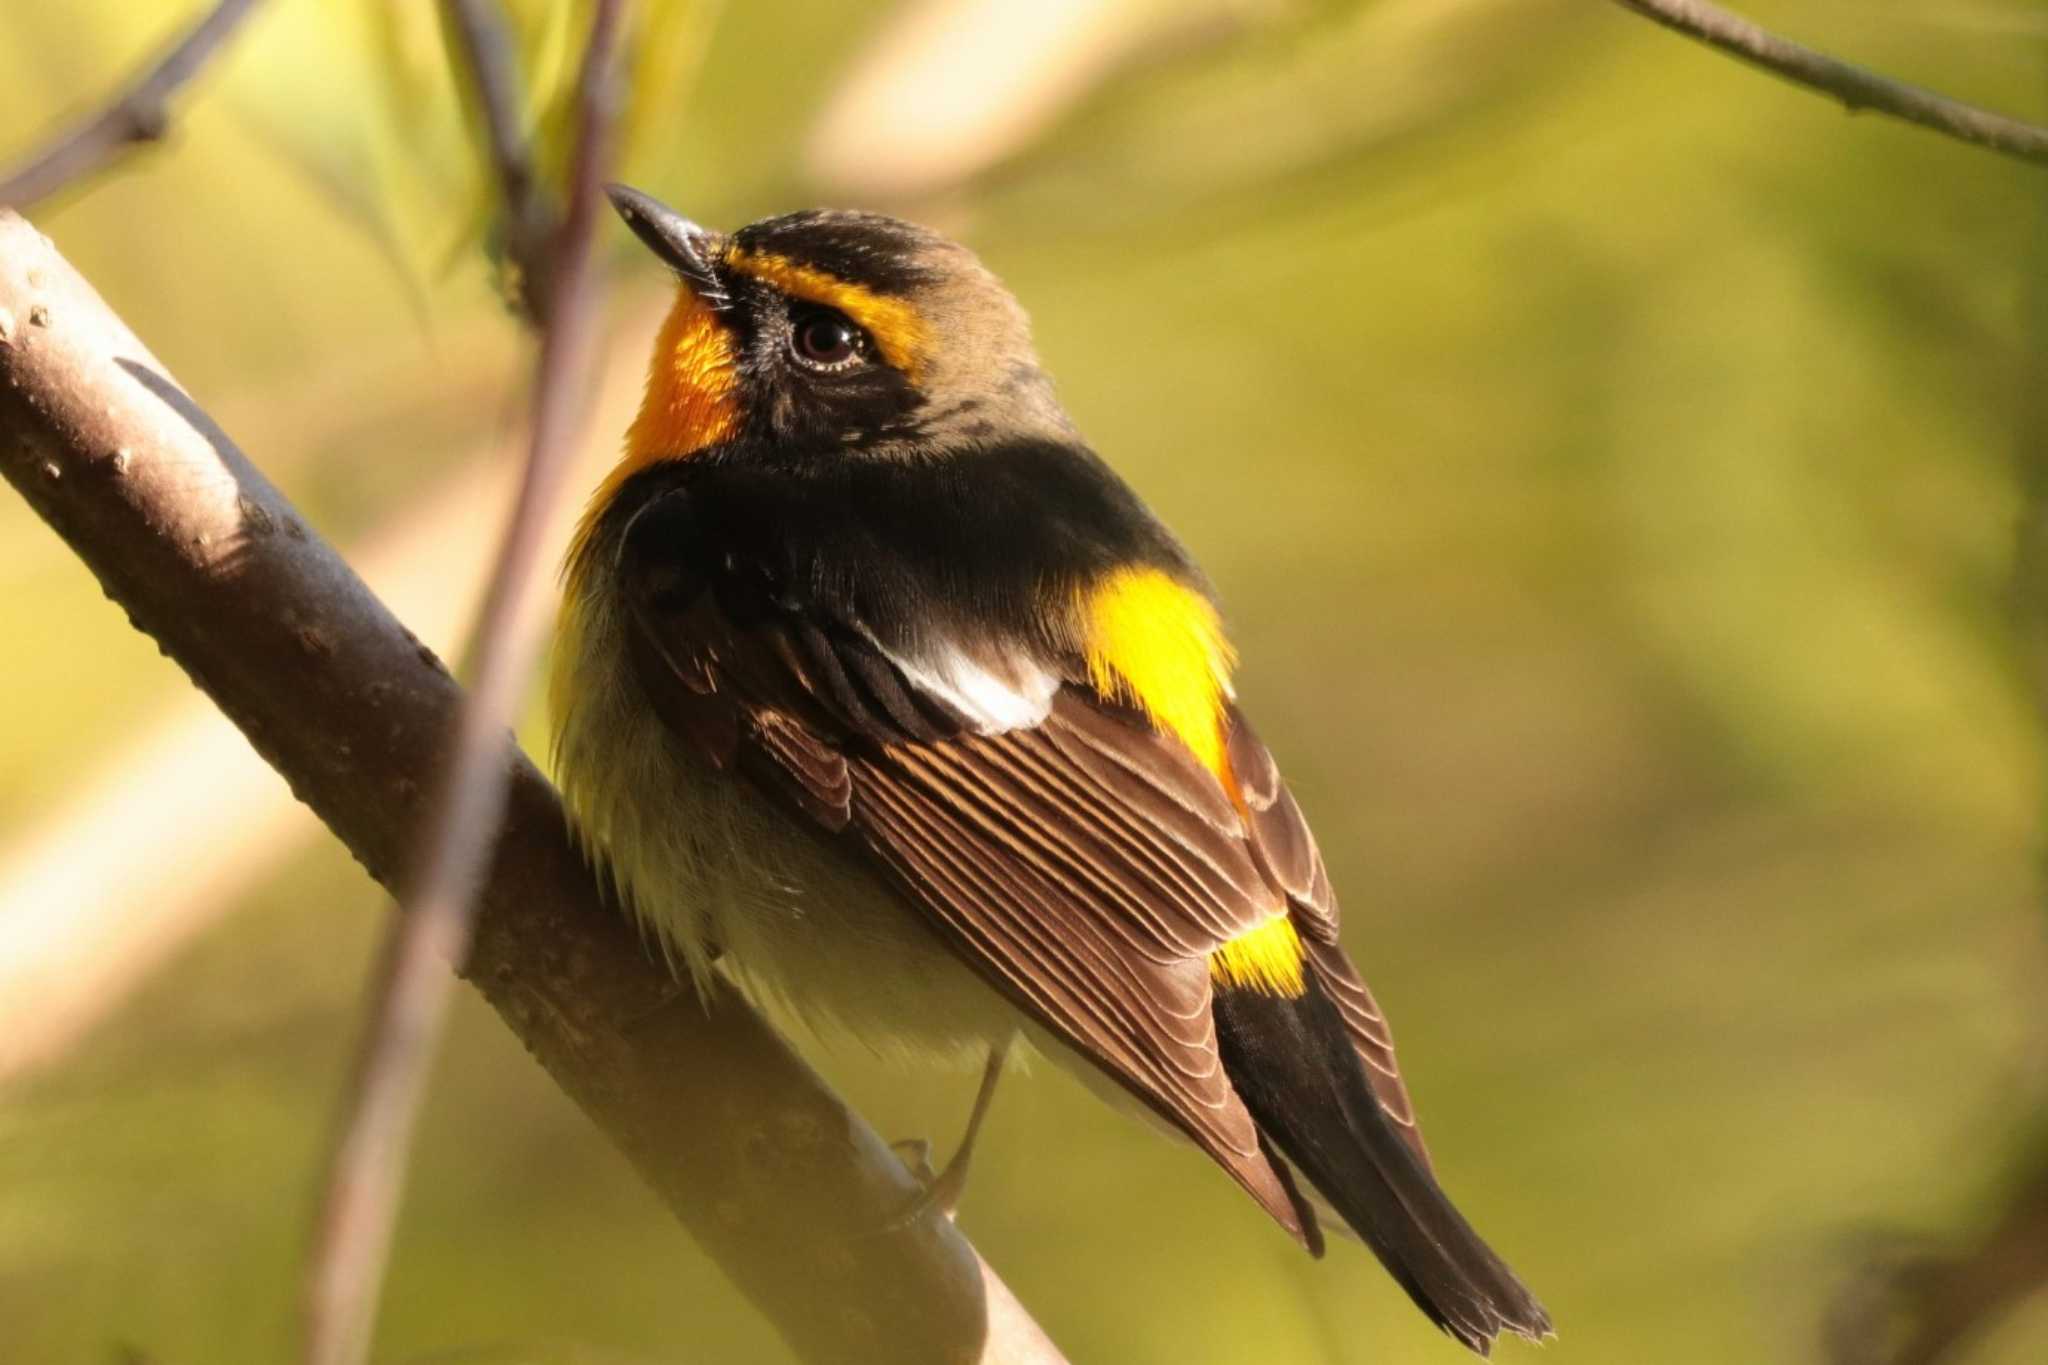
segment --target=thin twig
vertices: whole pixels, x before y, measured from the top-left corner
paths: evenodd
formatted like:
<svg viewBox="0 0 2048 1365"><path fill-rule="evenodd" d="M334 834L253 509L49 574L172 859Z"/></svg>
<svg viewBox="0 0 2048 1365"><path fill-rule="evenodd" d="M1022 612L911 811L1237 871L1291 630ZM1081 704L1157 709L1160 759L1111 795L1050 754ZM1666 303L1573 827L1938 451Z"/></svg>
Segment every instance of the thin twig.
<svg viewBox="0 0 2048 1365"><path fill-rule="evenodd" d="M419 871L407 881L408 912L394 921L352 1089L352 1099L330 1169L307 1274L305 1365L356 1365L365 1359L410 1141L454 985L449 967L468 955L475 893L506 797L505 737L537 652L534 600L546 583L538 564L546 513L558 494L586 405L597 301L592 251L601 189L608 172L619 96L617 46L625 0L597 0L579 78L579 121L569 189L569 210L553 248L553 291L538 359L530 448L524 476L474 631L476 671L438 813Z"/></svg>
<svg viewBox="0 0 2048 1365"><path fill-rule="evenodd" d="M2038 164L2048 165L2048 129L1871 72L1775 35L1705 0L1614 0L1623 7L1800 86L1831 96L1852 112L1867 110L1886 114L1963 141Z"/></svg>
<svg viewBox="0 0 2048 1365"><path fill-rule="evenodd" d="M0 206L22 210L98 169L131 147L162 139L169 126L169 100L198 73L260 0L222 0L130 84L126 91L0 179Z"/></svg>
<svg viewBox="0 0 2048 1365"><path fill-rule="evenodd" d="M547 307L553 296L554 253L558 230L557 213L536 170L522 110L522 83L516 49L496 0L443 0L444 15L455 42L456 66L466 74L481 117L484 138L501 204L505 255L517 272L510 295L528 319L545 326Z"/></svg>
<svg viewBox="0 0 2048 1365"><path fill-rule="evenodd" d="M565 1093L576 1102L806 1365L1056 1365L1061 1357L951 1223L935 1211L905 1219L922 1190L883 1142L730 990L683 995L578 855L557 797L508 742L511 791L486 880L466 977ZM0 473L71 546L122 610L195 680L368 870L389 887L413 857L463 696L437 661L376 598L42 236L17 216L0 211Z"/></svg>
<svg viewBox="0 0 2048 1365"><path fill-rule="evenodd" d="M1823 1349L1831 1365L1938 1365L1972 1356L1974 1347L2004 1319L2048 1285L2048 1166L2035 1151L2016 1186L2002 1196L1997 1216L1962 1246L1937 1249L1918 1242L1876 1247L1835 1295L1824 1321Z"/></svg>

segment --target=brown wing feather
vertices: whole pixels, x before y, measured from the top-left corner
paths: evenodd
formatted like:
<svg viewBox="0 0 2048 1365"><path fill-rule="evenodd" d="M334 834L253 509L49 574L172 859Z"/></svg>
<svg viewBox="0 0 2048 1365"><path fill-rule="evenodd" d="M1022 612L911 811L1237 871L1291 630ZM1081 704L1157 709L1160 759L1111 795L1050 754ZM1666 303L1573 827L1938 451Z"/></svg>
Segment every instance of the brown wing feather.
<svg viewBox="0 0 2048 1365"><path fill-rule="evenodd" d="M1262 870L1285 891L1307 951L1310 969L1341 1015L1379 1104L1428 1170L1430 1159L1397 1063L1389 1024L1339 942L1339 910L1317 845L1270 752L1257 737L1247 719L1232 706L1227 751L1245 806L1251 845Z"/></svg>
<svg viewBox="0 0 2048 1365"><path fill-rule="evenodd" d="M990 736L973 733L862 638L778 609L737 626L708 589L679 594L668 585L633 598L637 671L675 734L721 768L736 768L828 832L852 839L905 888L941 934L1011 1000L1189 1135L1298 1238L1317 1244L1313 1217L1265 1146L1218 1058L1206 955L1223 942L1268 918L1284 896L1304 925L1312 963L1356 1032L1378 1020L1334 944L1334 907L1309 840L1308 863L1288 862L1288 839L1307 840L1273 821L1300 820L1283 790L1247 815L1183 747L1079 685L1062 688L1041 725ZM1385 1051L1367 1068L1377 1087L1390 1077L1403 1125L1411 1123Z"/></svg>

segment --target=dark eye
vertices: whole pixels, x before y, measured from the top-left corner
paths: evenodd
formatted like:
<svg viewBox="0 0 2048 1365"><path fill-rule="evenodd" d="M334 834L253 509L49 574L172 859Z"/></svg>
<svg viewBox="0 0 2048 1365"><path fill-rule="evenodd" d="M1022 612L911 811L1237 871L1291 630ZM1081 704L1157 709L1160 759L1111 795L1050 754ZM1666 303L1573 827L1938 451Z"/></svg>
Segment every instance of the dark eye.
<svg viewBox="0 0 2048 1365"><path fill-rule="evenodd" d="M863 355L867 340L859 328L841 314L826 309L798 313L792 320L791 349L797 359L813 369L832 371L848 368Z"/></svg>

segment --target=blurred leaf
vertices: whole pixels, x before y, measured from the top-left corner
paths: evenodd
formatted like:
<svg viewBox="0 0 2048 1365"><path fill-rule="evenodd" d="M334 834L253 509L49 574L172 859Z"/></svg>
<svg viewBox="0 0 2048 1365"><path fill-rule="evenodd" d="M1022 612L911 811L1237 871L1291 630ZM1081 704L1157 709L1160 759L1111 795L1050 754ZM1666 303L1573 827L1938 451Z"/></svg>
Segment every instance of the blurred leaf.
<svg viewBox="0 0 2048 1365"><path fill-rule="evenodd" d="M836 89L811 137L810 163L827 190L885 202L931 201L976 185L1031 206L1055 201L1084 209L1066 227L1100 227L1134 211L1154 220L1184 215L1192 205L1247 201L1272 187L1329 175L1420 129L1442 133L1520 84L1546 78L1542 56L1574 41L1584 10L1549 0L1353 0L1349 3L1293 4L1216 0L1194 7L1131 0L1043 9L1022 36L998 28L1022 23L1000 4L934 2L906 8Z"/></svg>
<svg viewBox="0 0 2048 1365"><path fill-rule="evenodd" d="M628 44L634 60L630 89L620 128L621 163L627 165L657 156L668 148L655 146L657 138L673 141L726 4L726 0L646 0L633 10L637 30Z"/></svg>
<svg viewBox="0 0 2048 1365"><path fill-rule="evenodd" d="M449 250L451 219L460 222L477 184L466 162L455 97L446 80L432 8L409 0L360 0L339 4L318 0L285 0L277 6L265 38L268 60L256 66L237 92L237 108L254 132L278 149L386 252L416 294L439 276Z"/></svg>
<svg viewBox="0 0 2048 1365"><path fill-rule="evenodd" d="M590 0L516 0L507 7L517 12L522 68L527 80L534 162L541 181L557 194L564 183L572 151L577 103L576 81L583 38L591 12Z"/></svg>
<svg viewBox="0 0 2048 1365"><path fill-rule="evenodd" d="M620 1351L593 1344L569 1342L534 1342L530 1343L497 1343L451 1348L402 1357L391 1365L668 1365L689 1358L681 1354L671 1357L660 1357Z"/></svg>
<svg viewBox="0 0 2048 1365"><path fill-rule="evenodd" d="M281 0L267 60L241 90L240 108L252 127L279 148L390 254L416 292L460 267L478 246L495 265L503 252L498 197L480 127L438 16L439 5L425 0L359 0L339 5L317 0ZM541 184L559 193L573 142L582 40L590 15L589 0L511 0L499 7L516 51L534 167ZM625 130L630 147L643 144L659 113L683 99L720 7L708 0L651 0L635 9L632 78Z"/></svg>

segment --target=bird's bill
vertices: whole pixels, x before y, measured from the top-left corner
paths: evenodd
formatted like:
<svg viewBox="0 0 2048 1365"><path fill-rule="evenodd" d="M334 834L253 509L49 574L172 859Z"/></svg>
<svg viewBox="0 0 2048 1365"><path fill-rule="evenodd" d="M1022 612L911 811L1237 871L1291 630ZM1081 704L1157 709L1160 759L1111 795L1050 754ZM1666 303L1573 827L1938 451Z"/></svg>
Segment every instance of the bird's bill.
<svg viewBox="0 0 2048 1365"><path fill-rule="evenodd" d="M719 235L702 227L646 193L621 184L607 185L607 194L617 212L633 232L659 257L698 289L715 290L718 282L714 271Z"/></svg>

